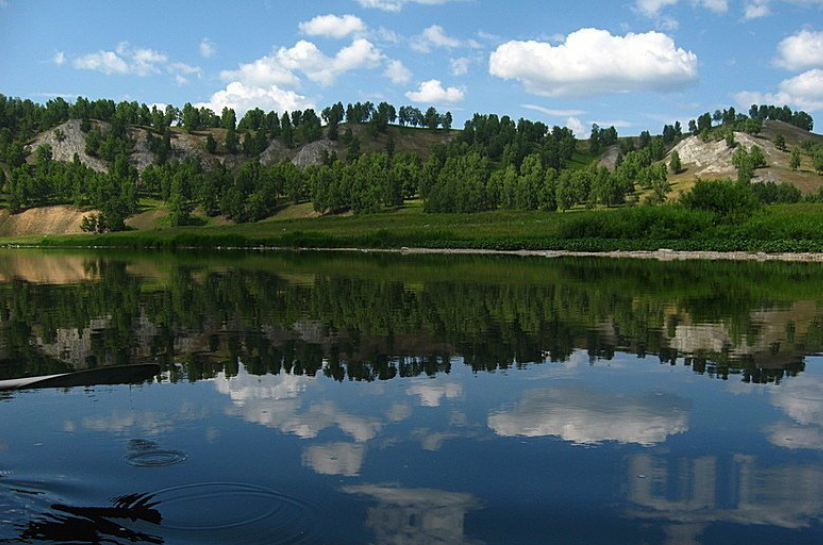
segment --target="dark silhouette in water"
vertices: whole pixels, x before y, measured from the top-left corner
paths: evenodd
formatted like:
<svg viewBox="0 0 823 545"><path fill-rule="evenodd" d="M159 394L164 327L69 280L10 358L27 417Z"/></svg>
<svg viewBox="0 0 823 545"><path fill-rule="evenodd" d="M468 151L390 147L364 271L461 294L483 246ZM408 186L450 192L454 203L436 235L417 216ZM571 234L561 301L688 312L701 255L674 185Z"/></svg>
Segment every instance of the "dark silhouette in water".
<svg viewBox="0 0 823 545"><path fill-rule="evenodd" d="M118 523L115 519L127 519L133 522L142 521L157 525L162 522L162 514L154 508L158 503L152 501L153 495L131 494L112 499L113 507L75 507L63 505L51 505L52 509L60 513L49 514L39 520L31 521L20 527L21 533L17 539L3 541L7 543L41 541L59 543L86 543L95 544L146 543L157 545L165 543L163 538L129 530Z"/></svg>

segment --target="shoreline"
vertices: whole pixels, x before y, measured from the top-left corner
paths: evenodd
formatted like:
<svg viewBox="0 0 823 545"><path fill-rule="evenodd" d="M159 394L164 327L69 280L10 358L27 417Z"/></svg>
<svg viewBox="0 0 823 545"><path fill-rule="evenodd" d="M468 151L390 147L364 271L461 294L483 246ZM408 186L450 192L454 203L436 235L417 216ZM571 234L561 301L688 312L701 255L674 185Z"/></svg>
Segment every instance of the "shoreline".
<svg viewBox="0 0 823 545"><path fill-rule="evenodd" d="M305 252L371 253L412 255L475 255L558 258L571 257L623 259L636 259L662 261L742 261L823 263L823 253L803 252L777 252L773 253L744 251L673 250L664 248L655 250L621 250L601 251L547 250L500 250L469 248L442 248L408 247L394 248L338 247L219 246L208 248L189 246L178 246L173 251L204 251ZM18 244L0 244L0 248L16 249L65 250L125 250L120 246L50 246ZM170 251L158 247L155 251ZM145 248L141 251L151 251L151 248Z"/></svg>

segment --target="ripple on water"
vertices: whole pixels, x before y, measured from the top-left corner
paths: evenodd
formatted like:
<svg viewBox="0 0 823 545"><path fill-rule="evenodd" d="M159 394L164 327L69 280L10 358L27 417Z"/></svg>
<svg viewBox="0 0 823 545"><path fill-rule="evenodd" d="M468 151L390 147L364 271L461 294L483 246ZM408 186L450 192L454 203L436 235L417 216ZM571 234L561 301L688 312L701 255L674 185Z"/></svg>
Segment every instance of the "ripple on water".
<svg viewBox="0 0 823 545"><path fill-rule="evenodd" d="M167 449L149 449L145 450L140 450L130 453L125 456L127 463L137 467L164 467L183 462L187 459L187 454L183 451Z"/></svg>
<svg viewBox="0 0 823 545"><path fill-rule="evenodd" d="M312 539L312 530L315 526L311 511L306 505L294 498L257 486L241 483L218 483L194 484L164 489L151 495L152 501L157 502L155 507L162 515L162 534L176 541L194 543L230 543L240 545L273 544L294 544L306 543Z"/></svg>

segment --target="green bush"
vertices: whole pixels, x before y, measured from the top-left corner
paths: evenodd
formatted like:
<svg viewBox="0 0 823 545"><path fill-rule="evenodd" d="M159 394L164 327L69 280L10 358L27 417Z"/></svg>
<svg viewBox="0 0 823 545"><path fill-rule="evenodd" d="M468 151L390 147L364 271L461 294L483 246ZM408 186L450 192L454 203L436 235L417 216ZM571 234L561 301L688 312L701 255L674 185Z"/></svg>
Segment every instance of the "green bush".
<svg viewBox="0 0 823 545"><path fill-rule="evenodd" d="M681 196L680 202L686 209L694 211L706 211L714 214L714 224L729 223L743 223L762 208L762 204L749 185L725 181L709 181L699 180L691 190Z"/></svg>

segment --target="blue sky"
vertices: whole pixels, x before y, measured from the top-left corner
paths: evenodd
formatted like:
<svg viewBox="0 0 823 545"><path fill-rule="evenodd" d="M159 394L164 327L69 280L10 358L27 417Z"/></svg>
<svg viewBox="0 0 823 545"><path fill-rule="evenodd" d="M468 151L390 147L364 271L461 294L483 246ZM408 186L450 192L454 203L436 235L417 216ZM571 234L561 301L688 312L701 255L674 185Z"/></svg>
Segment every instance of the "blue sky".
<svg viewBox="0 0 823 545"><path fill-rule="evenodd" d="M646 129L659 133L663 125L732 106L746 110L752 102L786 104L820 117L823 110L823 0L642 0L565 2L550 0L308 0L161 1L153 0L0 0L0 93L44 102L53 96L103 98L182 106L185 102L206 105L218 111L228 104L241 112L255 106L279 111L367 100L451 110L458 126L475 112L507 114L571 127L584 134L593 123L616 126L621 134L636 134Z"/></svg>

